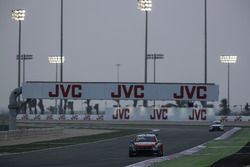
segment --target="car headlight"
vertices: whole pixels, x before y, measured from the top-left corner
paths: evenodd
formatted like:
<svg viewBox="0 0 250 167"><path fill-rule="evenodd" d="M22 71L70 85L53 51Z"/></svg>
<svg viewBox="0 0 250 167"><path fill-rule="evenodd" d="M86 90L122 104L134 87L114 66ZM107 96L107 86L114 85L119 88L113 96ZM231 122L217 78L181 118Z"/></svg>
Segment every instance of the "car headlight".
<svg viewBox="0 0 250 167"><path fill-rule="evenodd" d="M153 150L156 151L158 150L160 145L158 144L157 144L153 146Z"/></svg>
<svg viewBox="0 0 250 167"><path fill-rule="evenodd" d="M135 145L134 144L130 144L129 147L131 150L135 150Z"/></svg>

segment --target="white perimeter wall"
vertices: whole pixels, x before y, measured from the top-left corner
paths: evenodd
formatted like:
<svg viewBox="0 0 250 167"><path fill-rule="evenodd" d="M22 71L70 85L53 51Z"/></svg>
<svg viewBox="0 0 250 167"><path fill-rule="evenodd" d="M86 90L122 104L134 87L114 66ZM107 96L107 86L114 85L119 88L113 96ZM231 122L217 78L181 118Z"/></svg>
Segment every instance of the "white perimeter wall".
<svg viewBox="0 0 250 167"><path fill-rule="evenodd" d="M126 107L122 108L107 108L104 115L88 115L86 114L82 115L78 114L70 115L56 115L48 114L50 115L32 114L17 114L17 120L59 120L57 121L64 120L80 120L101 121L158 121L199 121L210 122L216 120L220 120L224 122L250 122L250 116L215 116L215 109L211 108L207 109L191 108L158 108L154 109L141 107L141 108Z"/></svg>
<svg viewBox="0 0 250 167"><path fill-rule="evenodd" d="M77 114L73 115L57 115L23 114L18 114L17 117L18 120L105 120L109 121L111 120L115 120L148 121L212 121L216 119L215 112L215 110L211 108L207 109L201 108L148 108L140 107L136 108L130 107L124 107L122 108L107 108L104 115L81 115Z"/></svg>

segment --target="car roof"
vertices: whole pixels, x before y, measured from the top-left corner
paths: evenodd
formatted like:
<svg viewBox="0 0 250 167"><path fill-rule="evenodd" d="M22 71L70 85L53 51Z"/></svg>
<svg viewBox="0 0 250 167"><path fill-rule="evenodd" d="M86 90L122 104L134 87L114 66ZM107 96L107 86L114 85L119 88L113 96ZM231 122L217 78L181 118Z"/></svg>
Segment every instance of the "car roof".
<svg viewBox="0 0 250 167"><path fill-rule="evenodd" d="M137 137L156 137L156 135L154 134L141 134L137 135Z"/></svg>
<svg viewBox="0 0 250 167"><path fill-rule="evenodd" d="M217 120L213 121L213 123L221 123L221 121L220 120Z"/></svg>

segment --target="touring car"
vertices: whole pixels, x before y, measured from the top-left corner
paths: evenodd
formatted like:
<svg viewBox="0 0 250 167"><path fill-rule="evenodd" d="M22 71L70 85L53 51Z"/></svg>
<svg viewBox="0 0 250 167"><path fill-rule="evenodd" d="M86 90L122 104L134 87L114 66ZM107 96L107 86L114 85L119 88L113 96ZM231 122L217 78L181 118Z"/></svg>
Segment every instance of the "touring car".
<svg viewBox="0 0 250 167"><path fill-rule="evenodd" d="M224 131L224 125L220 122L222 121L213 121L211 125L209 127L209 131Z"/></svg>
<svg viewBox="0 0 250 167"><path fill-rule="evenodd" d="M161 156L163 156L163 145L158 138L159 137L155 134L145 133L147 134L144 134L136 135L134 139L130 142L129 149L129 156L132 157L137 155L146 154Z"/></svg>

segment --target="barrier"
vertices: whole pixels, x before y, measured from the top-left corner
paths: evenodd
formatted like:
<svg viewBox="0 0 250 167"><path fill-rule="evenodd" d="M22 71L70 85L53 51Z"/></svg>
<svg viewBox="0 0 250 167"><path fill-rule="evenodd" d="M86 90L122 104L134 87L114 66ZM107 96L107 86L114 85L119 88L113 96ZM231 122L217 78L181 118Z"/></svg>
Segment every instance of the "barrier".
<svg viewBox="0 0 250 167"><path fill-rule="evenodd" d="M250 116L216 116L216 120L221 120L223 122L250 122Z"/></svg>
<svg viewBox="0 0 250 167"><path fill-rule="evenodd" d="M113 120L142 121L209 121L220 120L223 122L250 122L250 116L215 116L215 109L211 108L203 109L205 108L148 108L140 107L142 108L125 107L123 108L107 108L104 115L90 115L86 114L62 115L48 114L50 115L32 114L18 114L16 119L19 120L59 120L57 121L64 120L73 120L94 121L109 121Z"/></svg>
<svg viewBox="0 0 250 167"><path fill-rule="evenodd" d="M215 119L215 114L214 109L208 108L168 108L164 107L148 108L143 107L137 108L130 107L126 107L124 108L110 108L106 109L106 112L104 116L104 120L131 120L135 121L139 120L146 121L211 121Z"/></svg>
<svg viewBox="0 0 250 167"><path fill-rule="evenodd" d="M59 115L51 114L47 115L35 114L18 114L16 119L19 120L58 120L56 121L65 120L80 120L91 121L89 120L95 121L93 120L99 121L104 120L104 115L89 115L87 114L83 115L79 114L69 115Z"/></svg>
<svg viewBox="0 0 250 167"><path fill-rule="evenodd" d="M82 115L78 114L72 115L44 115L36 114L38 115L32 114L20 114L17 116L17 120L59 120L57 121L64 120L72 120L95 121L110 121L114 120L139 121L212 121L216 119L215 112L213 108L167 108L163 107L159 108L154 108L136 107L138 108L130 107L125 107L121 108L120 107L116 108L106 108L104 115L87 115L89 114Z"/></svg>

